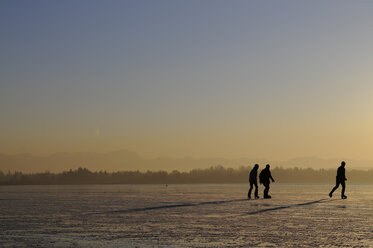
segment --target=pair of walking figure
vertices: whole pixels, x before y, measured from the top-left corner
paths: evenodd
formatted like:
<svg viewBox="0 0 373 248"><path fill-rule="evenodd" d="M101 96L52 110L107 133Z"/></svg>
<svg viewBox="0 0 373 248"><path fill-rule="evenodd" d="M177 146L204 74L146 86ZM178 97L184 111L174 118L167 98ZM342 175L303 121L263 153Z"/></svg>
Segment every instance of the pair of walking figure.
<svg viewBox="0 0 373 248"><path fill-rule="evenodd" d="M270 169L270 165L268 164L267 164L265 169L261 171L259 176L260 184L263 184L265 188L263 197L266 199L272 198L271 197L268 193L269 193L270 185L270 178L274 183L274 180L271 175ZM253 187L254 185L255 187L255 191L254 195L255 199L259 198L258 192L258 188L257 177L259 166L258 164L255 164L254 168L251 170L249 179L250 185L250 187L248 193L248 199L251 199L251 195Z"/></svg>

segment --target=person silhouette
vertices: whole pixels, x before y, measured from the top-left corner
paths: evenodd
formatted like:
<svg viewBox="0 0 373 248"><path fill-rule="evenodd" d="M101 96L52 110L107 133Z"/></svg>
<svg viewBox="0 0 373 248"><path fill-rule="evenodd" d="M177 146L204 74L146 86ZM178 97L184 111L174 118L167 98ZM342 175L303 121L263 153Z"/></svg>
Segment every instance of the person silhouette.
<svg viewBox="0 0 373 248"><path fill-rule="evenodd" d="M336 185L331 191L329 194L329 197L332 197L334 191L338 188L341 183L342 186L341 197L342 199L346 199L348 197L344 194L345 192L345 182L347 179L345 176L345 161L342 161L340 166L338 167L336 179Z"/></svg>
<svg viewBox="0 0 373 248"><path fill-rule="evenodd" d="M265 188L264 191L264 198L267 199L272 197L268 194L270 187L270 180L271 178L272 182L276 181L272 178L270 170L270 166L271 165L267 164L265 169L262 170L259 176L260 182L260 184L263 184Z"/></svg>
<svg viewBox="0 0 373 248"><path fill-rule="evenodd" d="M255 199L259 199L258 192L257 176L259 165L257 164L256 163L250 173L249 179L250 187L248 193L248 199L251 199L251 194L253 187L254 185L255 187L255 191L254 196L255 194Z"/></svg>

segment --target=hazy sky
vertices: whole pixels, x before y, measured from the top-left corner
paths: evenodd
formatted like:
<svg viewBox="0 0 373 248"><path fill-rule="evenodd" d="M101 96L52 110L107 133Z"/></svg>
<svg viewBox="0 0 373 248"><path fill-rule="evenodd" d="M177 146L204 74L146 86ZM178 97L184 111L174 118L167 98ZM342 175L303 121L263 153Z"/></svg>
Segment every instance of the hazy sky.
<svg viewBox="0 0 373 248"><path fill-rule="evenodd" d="M85 151L102 152L126 148L137 152L146 157L243 157L277 159L287 159L302 156L317 156L327 158L373 159L373 19L373 1L179 1L175 0L165 1L35 1L1 0L0 6L0 153L23 153L46 154L63 151L70 152Z"/></svg>

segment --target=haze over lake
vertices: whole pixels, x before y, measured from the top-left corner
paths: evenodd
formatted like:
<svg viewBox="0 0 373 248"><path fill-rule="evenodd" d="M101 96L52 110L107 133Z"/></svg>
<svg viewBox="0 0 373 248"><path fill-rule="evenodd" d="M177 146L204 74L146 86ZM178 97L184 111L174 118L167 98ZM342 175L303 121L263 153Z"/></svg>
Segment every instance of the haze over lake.
<svg viewBox="0 0 373 248"><path fill-rule="evenodd" d="M20 171L25 173L46 172L44 171L57 172L83 167L93 171L99 171L103 170L110 171L141 170L139 171L152 170L162 170L171 171L175 170L184 171L200 168L200 169L220 165L227 167L237 168L241 166L252 166L256 163L263 164L270 163L277 167L291 168L295 167L302 168L324 169L333 168L340 163L341 159L326 159L315 157L301 157L284 160L274 160L263 158L239 158L231 159L219 157L201 158L187 157L175 158L167 157L147 158L138 153L125 149L103 153L88 152L64 153L56 153L44 156L38 156L30 154L16 154L12 155L0 154L0 171L5 173L9 171ZM373 161L368 160L348 159L343 159L348 161L350 169L361 169L365 170L373 168Z"/></svg>

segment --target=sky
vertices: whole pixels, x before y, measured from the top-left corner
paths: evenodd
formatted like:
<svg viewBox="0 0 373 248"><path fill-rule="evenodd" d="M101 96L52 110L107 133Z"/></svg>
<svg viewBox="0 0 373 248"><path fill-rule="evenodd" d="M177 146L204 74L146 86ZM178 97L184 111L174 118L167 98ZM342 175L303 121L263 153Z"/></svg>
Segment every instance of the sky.
<svg viewBox="0 0 373 248"><path fill-rule="evenodd" d="M177 0L163 1L97 1L93 0L39 1L2 0L0 6L0 153L7 154L27 153L41 155L63 152L106 152L127 148L149 158L160 157L203 157L287 159L306 156L315 156L325 158L348 158L373 160L373 62L372 1L238 1L181 1Z"/></svg>

